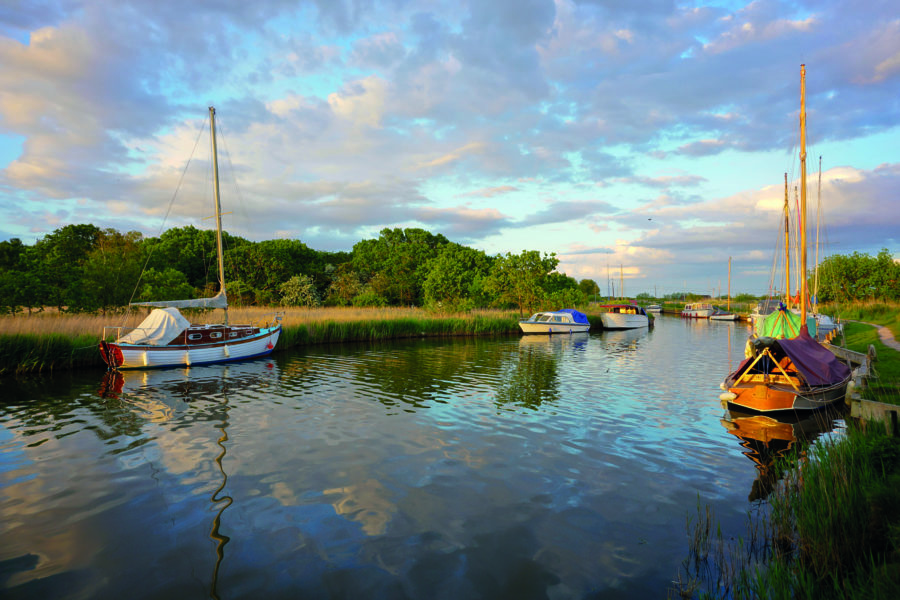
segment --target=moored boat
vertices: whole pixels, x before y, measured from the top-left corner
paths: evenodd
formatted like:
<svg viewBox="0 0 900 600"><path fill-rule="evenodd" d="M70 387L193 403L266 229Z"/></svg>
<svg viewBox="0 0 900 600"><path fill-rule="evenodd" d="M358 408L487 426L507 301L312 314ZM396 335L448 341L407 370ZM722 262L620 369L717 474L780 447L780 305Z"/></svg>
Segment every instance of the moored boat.
<svg viewBox="0 0 900 600"><path fill-rule="evenodd" d="M263 325L229 325L228 320L228 305L225 286L221 218L215 136L215 108L209 107L214 185L218 272L220 291L215 297L183 300L132 303L131 306L146 306L155 308L136 329L125 332L124 326L105 327L99 346L102 359L112 369L132 369L186 366L243 360L268 354L273 350L282 330L279 316L274 317L274 322ZM192 324L180 313L179 308L220 308L224 310L224 321L220 324ZM107 342L108 330L115 330L117 338L114 342Z"/></svg>
<svg viewBox="0 0 900 600"><path fill-rule="evenodd" d="M727 376L722 384L724 392L719 396L728 407L763 413L805 412L825 408L845 398L852 371L829 350L814 339L816 322L812 315L807 319L807 278L801 277L799 316L782 304L776 311L755 323L755 332L748 341L745 359L735 371ZM800 197L799 216L801 273L806 273L806 120L805 97L805 66L801 66L800 155Z"/></svg>
<svg viewBox="0 0 900 600"><path fill-rule="evenodd" d="M735 321L739 318L737 314L724 310L717 308L716 307L712 315L709 316L710 320L729 321Z"/></svg>
<svg viewBox="0 0 900 600"><path fill-rule="evenodd" d="M651 313L661 313L662 311L662 306L658 304L653 304L646 307L645 308L646 312Z"/></svg>
<svg viewBox="0 0 900 600"><path fill-rule="evenodd" d="M687 303L684 307L680 315L685 318L708 318L715 312L715 308L710 303Z"/></svg>
<svg viewBox="0 0 900 600"><path fill-rule="evenodd" d="M622 329L635 329L650 326L650 318L644 308L634 304L608 304L596 307L602 311L601 315L602 328L611 330Z"/></svg>
<svg viewBox="0 0 900 600"><path fill-rule="evenodd" d="M584 332L590 330L590 323L584 314L574 309L563 309L556 311L548 311L535 313L528 319L521 319L518 324L523 333L532 334L575 333Z"/></svg>

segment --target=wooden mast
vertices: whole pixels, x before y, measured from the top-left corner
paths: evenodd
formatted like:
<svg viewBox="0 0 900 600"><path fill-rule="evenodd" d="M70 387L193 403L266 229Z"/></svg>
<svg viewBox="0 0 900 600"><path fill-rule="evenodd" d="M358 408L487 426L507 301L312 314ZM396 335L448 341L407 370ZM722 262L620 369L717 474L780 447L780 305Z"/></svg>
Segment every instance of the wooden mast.
<svg viewBox="0 0 900 600"><path fill-rule="evenodd" d="M801 313L801 327L807 325L807 243L806 220L807 184L806 157L806 75L805 64L801 64L801 99L800 122L800 167L801 171L800 210L800 231L801 237L800 276L801 282L800 291Z"/></svg>
<svg viewBox="0 0 900 600"><path fill-rule="evenodd" d="M731 312L730 311L730 291L731 269L731 258L729 255L728 268L728 288L727 311Z"/></svg>
<svg viewBox="0 0 900 600"><path fill-rule="evenodd" d="M785 184L784 195L784 245L785 267L785 304L789 310L791 306L790 281L790 252L789 245L790 241L789 228L788 182L787 177L787 172L784 175Z"/></svg>
<svg viewBox="0 0 900 600"><path fill-rule="evenodd" d="M217 151L215 129L215 107L209 106L211 137L213 174L214 178L215 214L216 221L218 273L221 292L225 293L224 261L223 258L223 246L221 216L221 210L219 190L219 181L217 159ZM228 326L228 310L226 304L224 311L224 324Z"/></svg>

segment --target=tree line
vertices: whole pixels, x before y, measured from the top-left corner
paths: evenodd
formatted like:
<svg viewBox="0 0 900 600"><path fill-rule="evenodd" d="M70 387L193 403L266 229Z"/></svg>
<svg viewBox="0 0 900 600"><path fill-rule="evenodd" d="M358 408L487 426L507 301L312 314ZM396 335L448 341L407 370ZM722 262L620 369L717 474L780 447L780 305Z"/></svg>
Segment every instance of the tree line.
<svg viewBox="0 0 900 600"><path fill-rule="evenodd" d="M283 239L255 242L223 232L225 275L229 303L234 306L269 305L302 306L416 306L450 312L486 307L516 308L522 313L543 308L581 306L600 291L594 280L578 281L555 270L559 263L555 255L527 249L518 254L492 255L448 240L442 235L415 228L385 228L376 239L365 239L355 244L351 252L316 251L298 240ZM145 237L140 233L98 228L90 223L63 226L28 246L16 238L0 243L0 311L7 314L53 307L66 312L103 312L116 310L132 302L183 299L215 295L218 289L215 232L190 226L171 229L157 237Z"/></svg>

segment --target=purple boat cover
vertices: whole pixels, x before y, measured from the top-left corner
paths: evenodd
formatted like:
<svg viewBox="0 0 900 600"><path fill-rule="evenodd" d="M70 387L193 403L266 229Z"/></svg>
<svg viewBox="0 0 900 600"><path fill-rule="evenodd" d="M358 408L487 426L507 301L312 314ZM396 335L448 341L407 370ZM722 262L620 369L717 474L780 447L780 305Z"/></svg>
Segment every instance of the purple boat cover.
<svg viewBox="0 0 900 600"><path fill-rule="evenodd" d="M834 354L810 337L807 327L803 325L798 336L791 339L777 339L777 344L781 347L810 386L831 385L839 383L850 375L850 370L848 366L840 361Z"/></svg>

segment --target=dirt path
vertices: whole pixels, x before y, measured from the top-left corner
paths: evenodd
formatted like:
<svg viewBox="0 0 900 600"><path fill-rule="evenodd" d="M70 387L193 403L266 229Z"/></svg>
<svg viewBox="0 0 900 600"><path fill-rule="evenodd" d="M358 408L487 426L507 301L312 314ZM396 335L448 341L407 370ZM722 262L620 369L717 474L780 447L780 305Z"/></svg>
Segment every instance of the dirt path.
<svg viewBox="0 0 900 600"><path fill-rule="evenodd" d="M859 322L876 328L881 342L885 345L900 352L900 343L894 337L892 332L888 327L860 321Z"/></svg>

